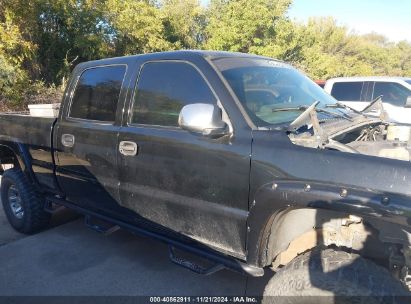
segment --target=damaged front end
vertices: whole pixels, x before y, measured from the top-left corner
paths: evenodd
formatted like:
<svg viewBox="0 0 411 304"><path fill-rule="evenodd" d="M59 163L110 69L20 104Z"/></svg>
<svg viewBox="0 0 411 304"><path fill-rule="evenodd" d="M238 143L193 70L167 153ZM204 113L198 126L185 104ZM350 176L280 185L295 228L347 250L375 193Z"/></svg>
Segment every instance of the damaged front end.
<svg viewBox="0 0 411 304"><path fill-rule="evenodd" d="M335 150L351 153L356 153L405 161L411 161L411 125L401 125L388 122L381 101L377 100L368 107L362 112L351 113L350 117L345 116L322 119L318 117L318 111L316 103L306 109L298 118L291 123L288 129L290 139L294 144L306 147ZM379 115L371 115L377 113Z"/></svg>

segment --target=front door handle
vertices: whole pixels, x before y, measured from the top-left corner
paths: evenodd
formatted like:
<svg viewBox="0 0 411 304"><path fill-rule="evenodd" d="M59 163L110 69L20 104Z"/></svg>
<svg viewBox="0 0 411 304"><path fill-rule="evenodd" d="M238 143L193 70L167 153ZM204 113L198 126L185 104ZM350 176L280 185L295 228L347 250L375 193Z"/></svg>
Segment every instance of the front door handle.
<svg viewBox="0 0 411 304"><path fill-rule="evenodd" d="M134 156L137 154L138 148L137 144L135 142L127 141L121 141L119 145L119 152L124 155L127 156Z"/></svg>
<svg viewBox="0 0 411 304"><path fill-rule="evenodd" d="M61 140L62 145L66 147L73 147L75 142L75 138L74 135L70 134L63 134Z"/></svg>

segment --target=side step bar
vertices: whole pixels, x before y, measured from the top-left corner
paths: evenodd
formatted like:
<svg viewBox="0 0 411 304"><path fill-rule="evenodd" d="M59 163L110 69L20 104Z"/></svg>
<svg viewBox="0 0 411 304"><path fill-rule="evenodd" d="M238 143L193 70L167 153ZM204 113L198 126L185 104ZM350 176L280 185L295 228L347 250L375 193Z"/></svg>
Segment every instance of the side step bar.
<svg viewBox="0 0 411 304"><path fill-rule="evenodd" d="M52 201L46 200L44 204L44 211L45 211L51 214L54 214L62 210L66 208L64 206L53 203Z"/></svg>
<svg viewBox="0 0 411 304"><path fill-rule="evenodd" d="M173 246L169 245L169 257L172 262L177 265L192 271L198 274L205 275L210 275L226 268L223 264L215 264L207 268L206 268L195 263L189 261L185 259L177 257L175 254L175 249Z"/></svg>
<svg viewBox="0 0 411 304"><path fill-rule="evenodd" d="M91 229L95 231L104 235L108 235L111 234L120 229L120 226L116 225L113 225L105 226L101 224L93 223L92 221L92 217L89 215L85 215L85 225Z"/></svg>
<svg viewBox="0 0 411 304"><path fill-rule="evenodd" d="M222 269L218 269L223 267L240 273L250 275L254 277L259 277L264 275L264 269L259 267L253 266L246 263L235 258L221 254L198 243L193 241L192 243L188 244L181 240L168 237L167 236L144 228L140 226L136 226L107 216L81 207L65 200L51 196L46 198L47 200L78 212L84 215L104 221L118 227L146 237L150 237L167 244L171 247L180 249L203 258L215 264L215 266L208 268L196 267L199 265L193 266L188 266L192 263L182 259L176 258L173 250L170 256L171 260L177 264L188 269L201 273L209 274Z"/></svg>

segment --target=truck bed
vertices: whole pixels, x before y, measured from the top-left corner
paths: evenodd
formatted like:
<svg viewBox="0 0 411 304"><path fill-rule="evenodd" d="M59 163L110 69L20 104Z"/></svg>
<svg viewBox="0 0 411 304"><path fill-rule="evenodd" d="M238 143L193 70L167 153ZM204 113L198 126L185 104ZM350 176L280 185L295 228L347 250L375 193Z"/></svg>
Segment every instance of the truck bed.
<svg viewBox="0 0 411 304"><path fill-rule="evenodd" d="M37 117L30 116L28 113L20 112L15 113L0 113L0 141L7 141L13 138L14 139L23 144L47 147L51 147L51 131L55 118Z"/></svg>
<svg viewBox="0 0 411 304"><path fill-rule="evenodd" d="M27 113L17 112L19 113L0 113L0 145L7 145L14 148L27 151L31 157L31 161L36 178L38 182L50 189L55 187L54 177L53 174L54 166L52 154L52 129L56 118L38 117L31 116Z"/></svg>

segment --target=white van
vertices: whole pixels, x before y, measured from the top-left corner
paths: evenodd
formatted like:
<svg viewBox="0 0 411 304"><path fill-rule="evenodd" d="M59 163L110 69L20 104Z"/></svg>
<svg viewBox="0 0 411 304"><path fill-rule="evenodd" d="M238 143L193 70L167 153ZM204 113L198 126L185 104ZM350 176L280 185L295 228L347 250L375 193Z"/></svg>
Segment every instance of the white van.
<svg viewBox="0 0 411 304"><path fill-rule="evenodd" d="M325 85L324 90L330 94L339 101L357 110L361 111L373 100L382 95L383 105L391 121L403 123L411 123L411 78L395 77L346 77L344 78L334 78L327 81Z"/></svg>

